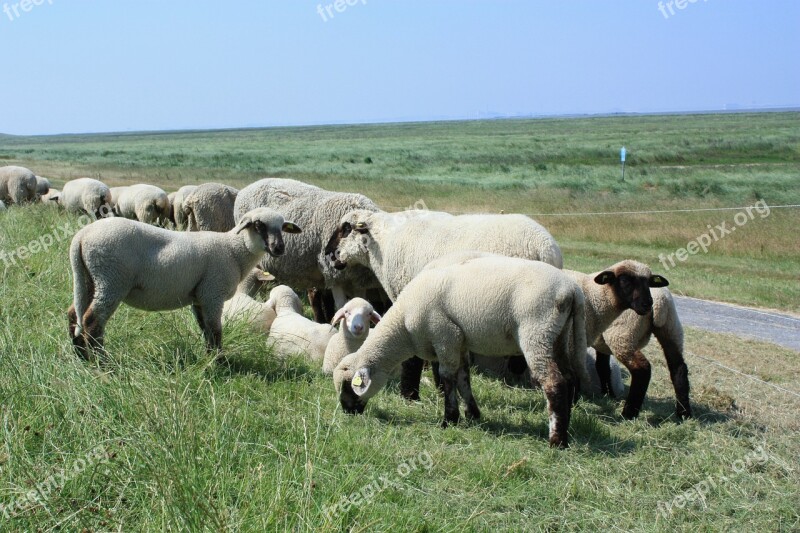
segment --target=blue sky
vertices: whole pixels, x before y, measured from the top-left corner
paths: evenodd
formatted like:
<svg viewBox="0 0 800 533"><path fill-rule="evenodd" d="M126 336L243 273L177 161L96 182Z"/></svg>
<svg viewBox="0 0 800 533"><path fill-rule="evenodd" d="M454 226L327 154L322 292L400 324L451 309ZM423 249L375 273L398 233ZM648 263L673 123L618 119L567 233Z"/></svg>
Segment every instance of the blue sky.
<svg viewBox="0 0 800 533"><path fill-rule="evenodd" d="M742 107L800 105L800 2L793 0L663 0L660 11L658 0L353 0L339 13L332 0L30 0L26 12L19 0L0 0L0 132L18 134L206 128L480 117L489 114L551 114L717 110L733 103Z"/></svg>

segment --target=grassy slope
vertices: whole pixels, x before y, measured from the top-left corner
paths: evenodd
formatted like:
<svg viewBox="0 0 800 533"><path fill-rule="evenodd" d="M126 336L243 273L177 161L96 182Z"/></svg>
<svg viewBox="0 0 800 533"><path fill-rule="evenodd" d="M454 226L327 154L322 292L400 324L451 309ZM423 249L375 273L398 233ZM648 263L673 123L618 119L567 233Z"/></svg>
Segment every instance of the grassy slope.
<svg viewBox="0 0 800 533"><path fill-rule="evenodd" d="M514 530L619 528L651 530L790 529L800 526L798 483L800 447L797 440L799 399L708 365L700 358L706 355L800 393L800 368L795 354L766 345L689 332L687 343L697 419L678 426L672 418L672 395L663 358L651 347L647 352L654 363L653 384L640 421L622 422L619 403L607 400L581 401L575 409L571 429L574 447L565 453L547 449L547 421L542 393L511 388L478 376L474 384L485 422L442 430L438 426L443 406L429 385L420 404L402 402L393 388L373 399L364 416L346 418L338 407L330 381L301 360L274 361L261 341L236 328L225 330L230 367L215 366L206 356L189 312L145 313L122 306L110 323L107 336L114 372L108 375L76 359L67 343L64 311L71 299L66 240L5 270L0 292L0 432L0 504L7 505L49 477L72 469L89 451L102 447L106 459L67 475L66 485L47 492L40 502L8 521L0 515L0 530L68 529L109 530L292 529L303 530ZM40 238L42 228L78 226L76 217L33 206L2 214L2 247L7 250ZM384 475L394 486L327 521L322 510ZM667 518L658 513L658 505L710 478L714 483L705 498L673 511ZM757 447L764 446L768 461L736 462L763 456Z"/></svg>
<svg viewBox="0 0 800 533"><path fill-rule="evenodd" d="M567 267L599 270L624 255L658 265L660 254L669 255L722 222L731 226L736 212L670 213L597 217L551 216L547 213L567 213L748 206L763 198L770 205L800 203L800 124L798 112L796 113L593 118L291 128L210 132L183 132L0 138L0 161L30 166L58 182L83 175L99 176L112 185L144 181L173 189L184 183L223 181L240 187L266 175L294 177L332 189L362 191L388 209L401 209L421 200L430 208L452 211L504 211L534 214L564 246ZM800 312L800 250L796 233L800 210L773 210L767 218L758 218L711 246L709 253L695 255L667 271L677 293ZM619 180L618 148L624 143L630 151L625 183Z"/></svg>

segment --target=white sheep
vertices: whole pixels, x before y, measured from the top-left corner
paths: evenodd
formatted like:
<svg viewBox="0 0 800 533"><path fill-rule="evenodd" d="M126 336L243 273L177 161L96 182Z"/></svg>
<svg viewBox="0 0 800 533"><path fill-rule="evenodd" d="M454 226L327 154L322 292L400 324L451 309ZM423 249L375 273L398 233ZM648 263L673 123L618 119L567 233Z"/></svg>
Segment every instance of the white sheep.
<svg viewBox="0 0 800 533"><path fill-rule="evenodd" d="M324 358L326 348L330 340L338 332L331 324L319 324L303 316L303 311L300 299L292 289L285 285L279 285L271 290L267 304L273 307L277 315L271 325L269 338L274 356L283 357L300 353L307 355L312 362L321 364Z"/></svg>
<svg viewBox="0 0 800 533"><path fill-rule="evenodd" d="M647 265L631 260L624 260L603 271L589 274L573 271L564 271L581 286L586 298L586 335L589 345L597 350L597 370L603 387L609 382L607 356L610 350L602 341L604 333L624 312L630 309L636 315L644 318L650 315L653 309L653 298L650 289L666 287L669 282L662 276L653 274ZM650 364L638 348L631 350L618 347L614 354L631 374L631 385L622 415L627 419L638 416L650 379L651 370ZM688 376L681 352L671 348L665 351L671 371L675 368L673 380L678 396L678 410L680 415L682 404L688 409ZM640 337L638 320L627 319L615 331L613 343L619 338L630 337L634 339L631 344L637 343ZM620 330L632 330L632 332L619 334Z"/></svg>
<svg viewBox="0 0 800 533"><path fill-rule="evenodd" d="M51 187L48 192L40 196L39 199L40 203L53 207L58 207L59 205L58 201L62 191Z"/></svg>
<svg viewBox="0 0 800 533"><path fill-rule="evenodd" d="M287 237L287 246L291 246L290 256L279 262L265 257L261 267L275 276L279 283L302 289L319 289L318 296L325 289L333 290L334 309L323 310L320 299L311 300L315 318L319 322L329 322L334 312L353 297L365 297L367 289L379 289L380 285L374 275L362 266L340 273L327 264L323 251L343 215L355 209L378 210L377 205L362 194L334 192L329 191L291 179L267 178L255 182L242 189L237 196L233 213L237 220L243 213L255 207L270 207L290 218L303 228L303 234Z"/></svg>
<svg viewBox="0 0 800 533"><path fill-rule="evenodd" d="M345 357L334 371L334 383L344 410L349 413L363 412L367 400L385 385L389 377L404 361L415 355L429 361L438 361L445 398L445 424L458 422L459 416L457 391L466 402L468 418L479 418L480 412L471 390L468 368L464 363L467 351L500 357L523 353L534 376L543 383L548 406L550 425L549 441L551 446L566 447L568 443L568 427L575 383L588 388L589 380L584 363L586 349L583 293L573 280L551 265L523 259L496 256L476 258L419 273L406 287L358 351ZM476 290L476 279L480 284L480 290Z"/></svg>
<svg viewBox="0 0 800 533"><path fill-rule="evenodd" d="M0 168L0 200L4 201L7 205L15 204L19 205L35 200L37 183L35 174L30 170L26 168L17 166L5 166Z"/></svg>
<svg viewBox="0 0 800 533"><path fill-rule="evenodd" d="M107 216L111 215L111 194L108 186L96 179L86 177L71 180L64 184L62 191L57 197L58 203L67 210L78 213L85 213L98 219Z"/></svg>
<svg viewBox="0 0 800 533"><path fill-rule="evenodd" d="M228 231L235 226L234 213L234 204L239 191L231 186L218 183L204 183L193 190L183 199L181 207L182 211L182 216L187 222L187 230L192 231L212 231L223 232Z"/></svg>
<svg viewBox="0 0 800 533"><path fill-rule="evenodd" d="M247 323L253 331L266 335L269 334L271 326L277 316L273 305L269 302L260 302L241 292L237 291L232 298L226 301L223 307L222 320L223 327L226 323L235 322L240 322Z"/></svg>
<svg viewBox="0 0 800 533"><path fill-rule="evenodd" d="M378 324L382 318L369 302L361 298L354 298L337 311L332 321L333 326L341 322L338 333L330 340L325 351L322 369L324 374L331 375L336 367L345 356L358 350L367 338L370 328L370 323Z"/></svg>
<svg viewBox="0 0 800 533"><path fill-rule="evenodd" d="M119 196L115 206L116 213L120 216L150 224L163 224L170 218L169 202L166 192L156 186L145 184L137 184L122 188L118 192Z"/></svg>
<svg viewBox="0 0 800 533"><path fill-rule="evenodd" d="M670 291L666 288L654 288L650 291L653 299L652 312L644 315L640 315L631 310L623 312L603 333L593 344L597 354L597 369L603 393L608 394L614 393L617 398L623 394L613 387L614 379L612 353L621 363L637 368L636 380L632 373L631 390L626 401L623 416L632 418L638 415L649 384L651 370L650 364L641 351L654 335L660 344L667 363L676 397L676 416L680 419L690 418L692 414L689 399L690 386L688 378L688 369L683 356L683 329ZM608 369L609 360L612 364L611 386L609 386Z"/></svg>
<svg viewBox="0 0 800 533"><path fill-rule="evenodd" d="M79 355L88 358L92 349L102 349L105 324L122 301L135 308L151 311L176 309L190 305L197 321L203 332L208 350L220 349L222 345L221 318L224 302L233 296L242 279L257 263L265 253L278 257L286 251L281 232L297 233L301 229L270 209L257 209L246 214L235 228L226 233L204 232L187 233L175 232L122 218L107 218L84 227L72 239L70 255L74 284L74 301L68 312L70 336Z"/></svg>
<svg viewBox="0 0 800 533"><path fill-rule="evenodd" d="M120 216L118 210L118 204L121 193L129 188L129 186L118 186L110 188L111 198L110 204L113 208L114 212L117 216Z"/></svg>
<svg viewBox="0 0 800 533"><path fill-rule="evenodd" d="M171 196L170 202L172 215L172 220L177 229L186 229L188 222L185 217L183 209L183 203L186 197L198 187L195 185L186 185L181 187L176 191L170 195L168 195L168 199Z"/></svg>

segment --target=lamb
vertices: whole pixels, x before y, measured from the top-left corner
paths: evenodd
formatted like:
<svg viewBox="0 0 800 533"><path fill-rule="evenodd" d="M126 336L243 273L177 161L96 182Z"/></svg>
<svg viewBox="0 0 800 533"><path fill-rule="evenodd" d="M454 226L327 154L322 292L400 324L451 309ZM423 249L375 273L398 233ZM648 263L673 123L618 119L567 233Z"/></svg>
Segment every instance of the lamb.
<svg viewBox="0 0 800 533"><path fill-rule="evenodd" d="M560 247L546 229L525 215L451 215L447 213L428 211L408 211L397 213L375 212L354 210L344 216L336 232L331 238L325 250L328 258L338 270L353 264L366 265L374 272L390 299L394 301L407 284L429 263L452 252L463 251L480 251L544 262L559 268L563 265ZM419 400L419 386L423 362L416 357L404 363L400 389L401 395L412 400Z"/></svg>
<svg viewBox="0 0 800 533"><path fill-rule="evenodd" d="M342 321L338 333L330 340L325 351L322 370L324 374L331 375L338 364L345 356L358 350L367 338L370 328L370 322L376 324L380 322L381 316L376 312L371 304L362 298L354 298L337 311L332 322L333 326Z"/></svg>
<svg viewBox="0 0 800 533"><path fill-rule="evenodd" d="M36 182L36 196L40 197L48 193L51 187L51 185L48 179L44 177L39 176L35 176Z"/></svg>
<svg viewBox="0 0 800 533"><path fill-rule="evenodd" d="M277 316L273 305L269 302L259 302L247 295L241 292L236 292L233 297L224 303L222 317L222 325L231 322L245 322L256 332L261 333L265 335L269 334L271 326Z"/></svg>
<svg viewBox="0 0 800 533"><path fill-rule="evenodd" d="M35 200L37 183L36 178L33 172L26 168L17 166L5 166L0 168L0 200L4 201L7 205L15 204L19 205Z"/></svg>
<svg viewBox="0 0 800 533"><path fill-rule="evenodd" d="M456 389L467 404L467 418L477 419L481 414L471 391L468 368L463 362L468 351L499 357L523 353L533 374L544 383L550 422L549 441L551 446L567 447L571 404L576 383L587 388L589 381L584 364L585 350L584 297L578 285L558 269L545 263L516 258L495 256L476 258L419 273L405 288L359 350L343 359L334 371L334 382L343 409L349 413L362 413L368 399L377 393L403 361L415 355L439 363L441 384L445 394L445 425L459 421L459 410ZM480 280L481 292L476 294L476 280Z"/></svg>
<svg viewBox="0 0 800 533"><path fill-rule="evenodd" d="M85 213L98 219L111 215L111 194L109 188L103 182L90 178L86 177L72 180L64 184L62 192L57 197L59 204L67 210L78 213Z"/></svg>
<svg viewBox="0 0 800 533"><path fill-rule="evenodd" d="M136 220L149 224L164 224L169 218L169 202L166 192L156 186L144 184L135 184L120 190L115 209L118 215L129 219Z"/></svg>
<svg viewBox="0 0 800 533"><path fill-rule="evenodd" d="M357 267L345 272L340 272L330 267L324 257L323 250L337 227L342 216L355 209L378 211L378 206L362 194L332 192L291 179L265 178L243 188L237 197L234 208L234 216L237 220L244 212L255 207L271 207L297 222L304 230L301 235L287 237L287 245L291 245L292 255L279 263L266 256L261 267L275 276L279 282L300 289L321 289L312 293L318 297L312 299L315 319L319 322L330 322L336 308L343 306L349 298L357 296L364 297L368 289L379 289L380 285L374 275L365 267ZM323 310L323 289L332 289L333 298L328 298L330 305Z"/></svg>
<svg viewBox="0 0 800 533"><path fill-rule="evenodd" d="M74 301L68 312L70 337L79 356L89 359L93 350L102 350L105 325L121 302L140 309L151 311L176 309L190 305L198 324L203 331L208 351L220 350L222 346L221 318L224 302L233 296L240 281L266 253L276 257L284 254L286 248L281 233L298 233L301 229L272 210L262 208L246 213L237 226L227 233L201 232L191 233L175 232L122 218L107 218L82 228L71 241L70 255L74 284Z"/></svg>
<svg viewBox="0 0 800 533"><path fill-rule="evenodd" d="M172 193L172 197L170 201L172 215L172 221L175 225L177 229L185 229L188 225L183 209L183 203L186 197L198 187L195 185L186 185L179 188L176 192Z"/></svg>
<svg viewBox="0 0 800 533"><path fill-rule="evenodd" d="M650 290L653 301L652 313L643 316L627 310L617 318L593 344L597 354L596 366L602 393L621 397L621 393L614 388L613 363L610 378L608 366L611 353L627 367L636 369L636 375L631 369L631 388L622 413L625 418L635 418L638 414L649 384L651 373L650 364L641 351L649 342L652 335L656 337L663 350L676 396L676 414L679 420L692 417L689 399L690 384L688 378L688 369L683 356L683 329L670 291L666 288L655 288Z"/></svg>
<svg viewBox="0 0 800 533"><path fill-rule="evenodd" d="M682 331L669 292L655 293L659 299L658 308L654 307L654 299L650 289L660 289L668 285L666 278L651 273L649 267L636 261L626 260L614 265L605 271L589 274L565 270L582 288L586 297L586 338L597 352L597 370L604 393L609 393L609 353L613 353L631 374L631 386L621 415L629 420L638 416L649 384L651 372L650 364L640 350L650 338L650 331L655 332L658 328L657 338L665 340L662 344L677 397L676 413L680 419L690 416L688 371L682 355ZM629 313L606 335L607 330L629 308L635 313ZM610 340L614 350L609 347L604 340Z"/></svg>
<svg viewBox="0 0 800 533"><path fill-rule="evenodd" d="M293 354L304 353L313 363L322 363L328 343L338 331L330 324L319 324L303 316L301 301L291 288L285 285L279 285L272 289L267 303L273 307L277 315L270 328L270 339L272 343L273 354L279 357L285 357Z"/></svg>
<svg viewBox="0 0 800 533"><path fill-rule="evenodd" d="M187 221L189 231L210 231L223 232L228 231L235 226L234 213L234 204L239 191L233 187L217 183L205 183L192 190L182 201L182 215Z"/></svg>

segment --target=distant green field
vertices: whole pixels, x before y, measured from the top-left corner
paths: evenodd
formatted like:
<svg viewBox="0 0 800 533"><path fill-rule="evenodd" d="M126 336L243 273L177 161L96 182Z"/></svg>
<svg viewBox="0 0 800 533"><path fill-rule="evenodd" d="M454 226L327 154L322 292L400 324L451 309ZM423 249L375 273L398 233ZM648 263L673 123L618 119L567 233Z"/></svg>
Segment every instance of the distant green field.
<svg viewBox="0 0 800 533"><path fill-rule="evenodd" d="M646 261L668 276L676 293L800 312L800 241L797 237L800 215L799 209L772 209L767 217L756 216L734 232L706 247L708 253L697 253L663 266L658 256L673 254L724 222L733 227L737 211L576 216L580 213L667 210L751 206L762 200L770 205L800 204L800 113L764 113L422 123L185 132L133 133L36 137L0 137L0 163L25 165L58 182L86 175L100 177L112 185L136 182L154 183L170 190L187 183L219 181L241 187L264 176L291 177L332 189L363 192L391 211L422 202L430 209L458 212L520 212L534 215L562 243L567 267L596 270L627 256ZM620 178L619 149L624 144L629 152L624 183Z"/></svg>

